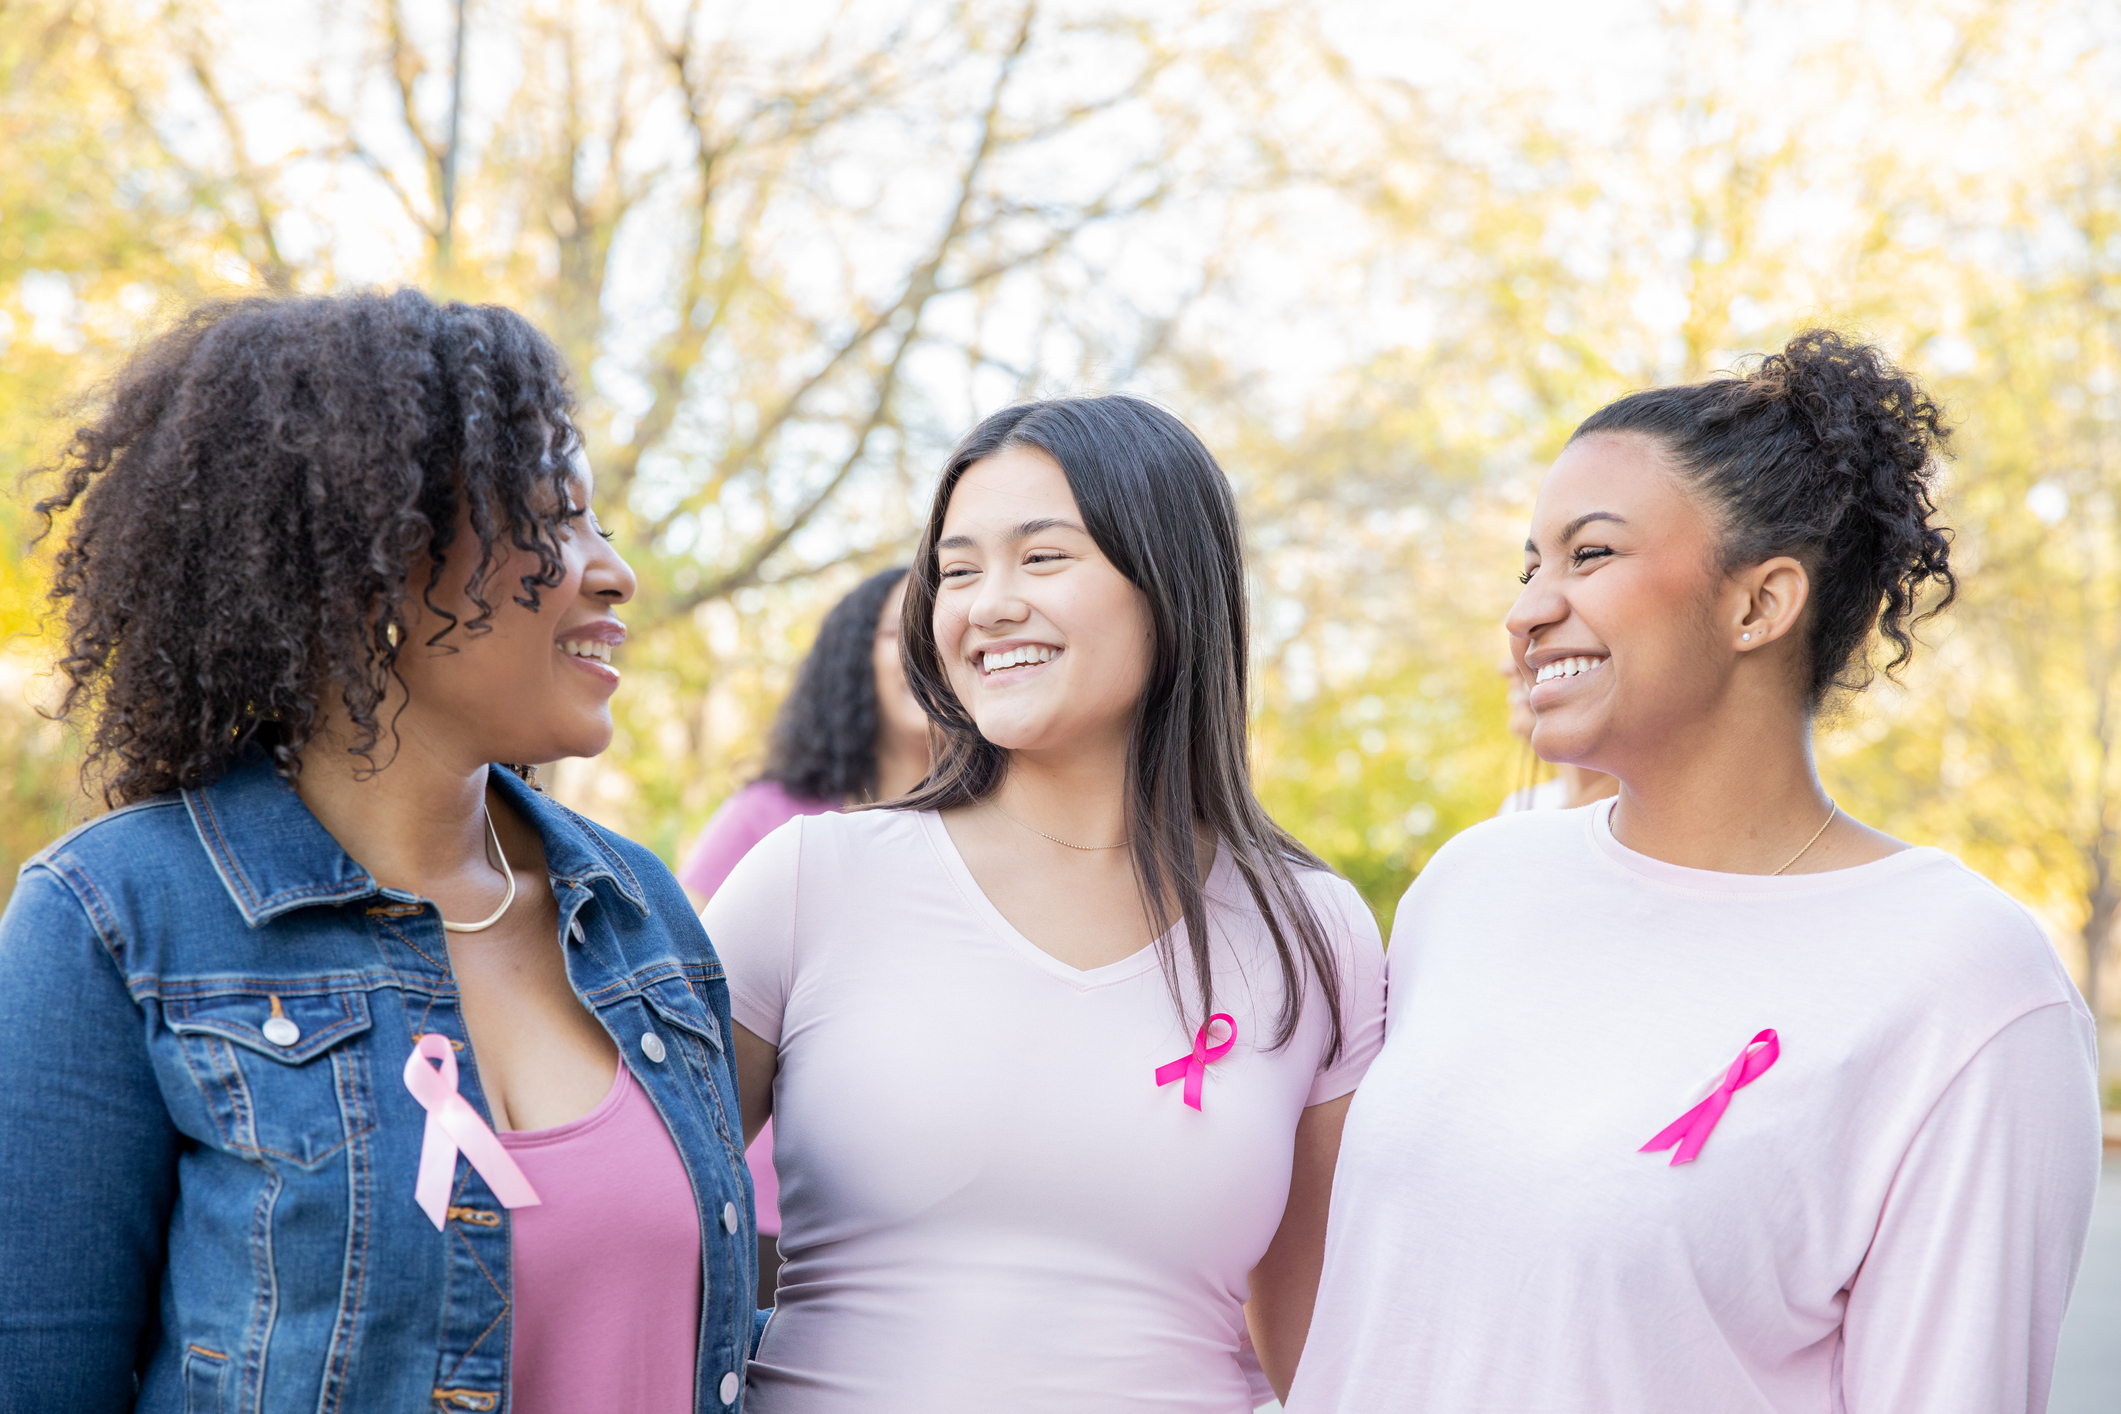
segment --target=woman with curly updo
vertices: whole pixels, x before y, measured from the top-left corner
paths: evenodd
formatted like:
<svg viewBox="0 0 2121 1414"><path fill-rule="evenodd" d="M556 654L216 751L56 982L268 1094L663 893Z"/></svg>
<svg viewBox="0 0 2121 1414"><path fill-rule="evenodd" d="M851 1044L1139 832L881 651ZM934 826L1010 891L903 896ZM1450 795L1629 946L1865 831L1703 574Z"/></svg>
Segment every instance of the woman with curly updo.
<svg viewBox="0 0 2121 1414"><path fill-rule="evenodd" d="M66 516L52 595L66 612L64 713L85 728L88 766L114 808L31 859L0 921L0 1408L12 1410L722 1410L735 1407L751 1335L754 1250L721 968L676 883L652 855L545 798L525 764L604 750L633 574L597 528L560 358L517 314L399 294L217 303L146 346L119 374L66 453L47 514Z"/></svg>
<svg viewBox="0 0 2121 1414"><path fill-rule="evenodd" d="M1889 672L1909 661L1914 623L1950 603L1955 586L1932 495L1946 433L1934 402L1876 348L1815 329L1738 376L1628 395L1585 421L1545 477L1525 549L1524 588L1508 618L1543 758L1613 774L1618 798L1575 811L1510 814L1464 833L1439 852L1399 906L1389 958L1388 1037L1348 1113L1315 1319L1288 1406L1292 1414L1627 1411L1631 1414L1994 1414L2045 1409L2056 1338L2088 1224L2100 1153L2091 1019L2038 925L2020 906L1943 851L1907 846L1837 809L1813 769L1812 724L1823 704L1866 683L1874 635L1890 646Z"/></svg>

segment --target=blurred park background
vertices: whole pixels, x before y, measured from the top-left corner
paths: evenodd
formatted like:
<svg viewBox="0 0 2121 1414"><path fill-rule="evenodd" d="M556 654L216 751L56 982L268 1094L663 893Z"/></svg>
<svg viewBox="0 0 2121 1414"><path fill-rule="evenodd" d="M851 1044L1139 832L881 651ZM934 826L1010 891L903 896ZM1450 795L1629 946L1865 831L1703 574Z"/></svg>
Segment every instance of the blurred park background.
<svg viewBox="0 0 2121 1414"><path fill-rule="evenodd" d="M1237 482L1254 539L1260 778L1271 809L1361 887L1382 915L1445 838L1489 814L1532 767L1505 732L1498 658L1529 503L1542 469L1580 417L1628 388L1707 375L1820 319L1877 336L1932 382L1960 426L1946 497L1965 592L1908 675L1840 712L1821 734L1828 787L1854 815L1955 852L2031 906L2105 1016L2121 1010L2112 939L2121 886L2121 9L2107 0L1656 0L1468 6L1443 0L727 3L669 0L0 0L0 773L0 890L24 856L89 811L66 735L36 712L51 695L32 471L64 438L64 410L158 321L203 296L403 283L524 309L557 339L577 370L602 516L641 575L612 751L557 770L559 795L674 859L720 799L759 766L764 725L822 611L863 573L906 556L940 454L981 414L1030 395L1128 389L1162 400L1198 427Z"/></svg>

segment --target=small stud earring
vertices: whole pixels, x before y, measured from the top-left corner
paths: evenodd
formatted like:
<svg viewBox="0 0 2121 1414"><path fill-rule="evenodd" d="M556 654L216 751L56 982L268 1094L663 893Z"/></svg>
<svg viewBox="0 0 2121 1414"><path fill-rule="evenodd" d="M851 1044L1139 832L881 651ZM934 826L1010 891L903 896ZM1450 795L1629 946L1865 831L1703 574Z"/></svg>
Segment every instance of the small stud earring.
<svg viewBox="0 0 2121 1414"><path fill-rule="evenodd" d="M1750 641L1752 636L1749 632L1741 634L1742 641Z"/></svg>
<svg viewBox="0 0 2121 1414"><path fill-rule="evenodd" d="M401 633L398 625L394 622L390 622L385 626L384 633L385 640L389 647L394 650L400 645Z"/></svg>

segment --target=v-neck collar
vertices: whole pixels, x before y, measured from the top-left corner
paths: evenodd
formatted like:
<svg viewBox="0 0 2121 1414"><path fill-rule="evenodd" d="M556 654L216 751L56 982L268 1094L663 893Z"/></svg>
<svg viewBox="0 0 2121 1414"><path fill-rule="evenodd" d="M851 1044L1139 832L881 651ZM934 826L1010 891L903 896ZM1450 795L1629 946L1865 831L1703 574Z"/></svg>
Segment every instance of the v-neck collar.
<svg viewBox="0 0 2121 1414"><path fill-rule="evenodd" d="M1037 969L1074 988L1087 991L1140 976L1158 965L1158 943L1184 926L1181 921L1128 956L1094 969L1079 969L1064 963L1028 939L1000 912L975 879L939 815L933 810L913 812L939 863L975 915L1008 948ZM1218 841L1215 859L1202 891L1211 899L1222 896L1223 877L1230 866L1227 854Z"/></svg>

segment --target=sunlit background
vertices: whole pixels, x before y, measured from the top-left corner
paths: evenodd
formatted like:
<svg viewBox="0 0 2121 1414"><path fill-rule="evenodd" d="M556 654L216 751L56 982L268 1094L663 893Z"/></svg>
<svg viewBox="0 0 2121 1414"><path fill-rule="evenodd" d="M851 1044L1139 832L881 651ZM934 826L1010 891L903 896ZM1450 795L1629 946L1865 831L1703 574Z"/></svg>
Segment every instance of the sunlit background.
<svg viewBox="0 0 2121 1414"><path fill-rule="evenodd" d="M1529 501L1541 470L1578 419L1627 388L1706 375L1819 319L1872 334L1933 382L1960 426L1947 501L1965 593L1910 673L1840 714L1821 739L1828 787L1854 815L1958 853L2030 906L2105 1016L2121 1007L2108 941L2121 898L2121 683L2121 9L2109 0L1475 5L1418 0L1313 5L476 0L444 0L12 0L0 6L0 472L34 469L64 435L63 409L155 322L202 295L402 283L521 307L557 338L578 373L602 516L640 573L615 746L556 771L562 798L674 859L719 800L760 765L762 729L824 607L868 570L904 557L940 455L979 415L1033 394L1130 389L1164 401L1198 427L1238 484L1253 537L1259 768L1270 807L1388 912L1425 859L1532 770L1505 732L1496 661ZM35 712L51 692L31 486L0 501L1 873L88 812L67 736Z"/></svg>

